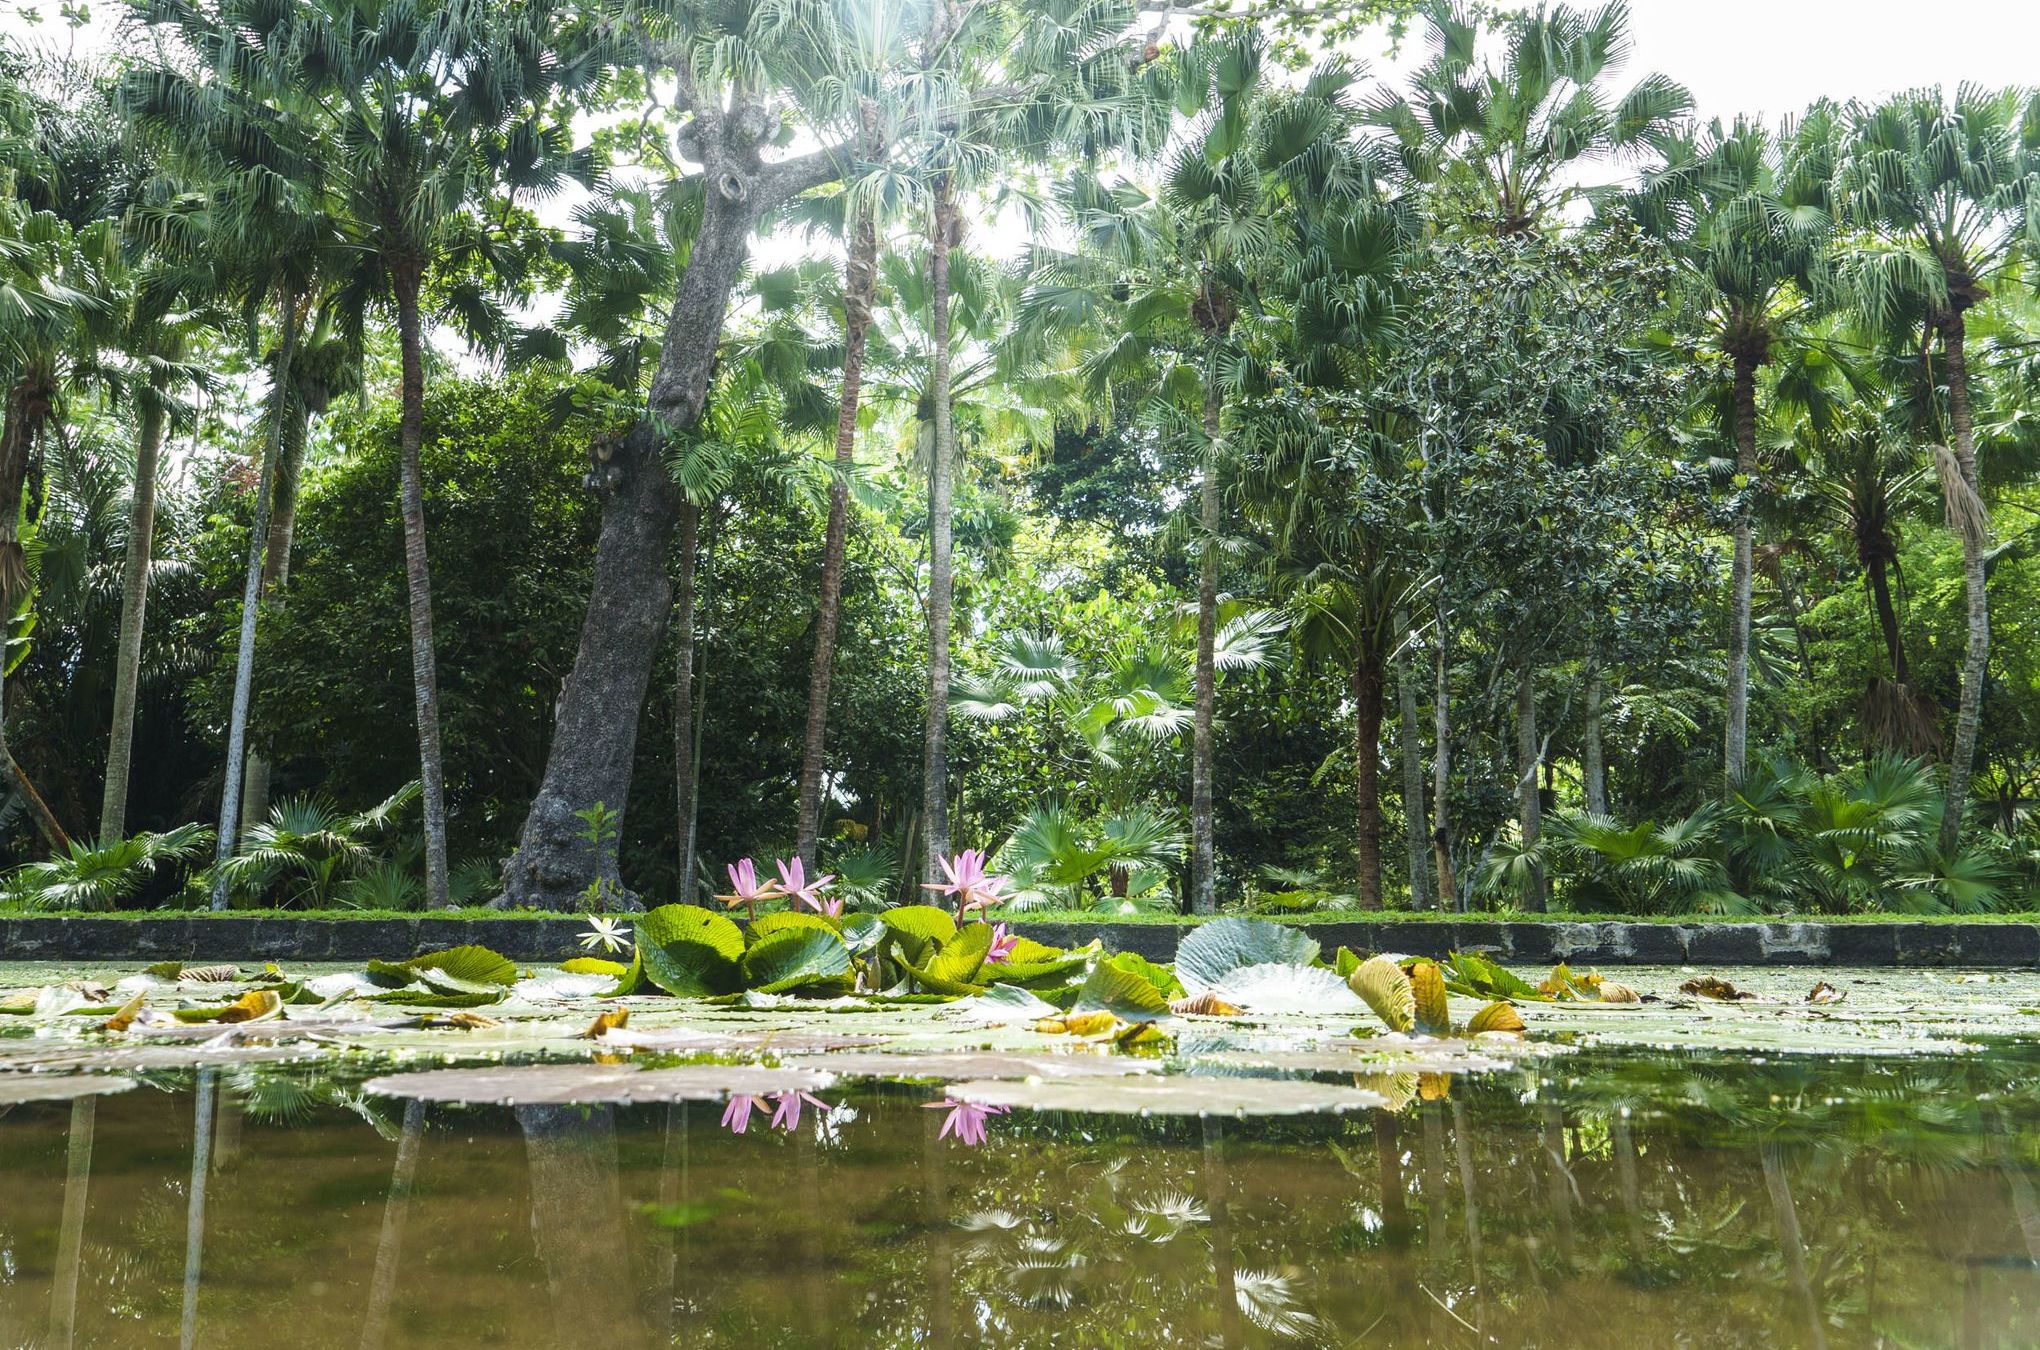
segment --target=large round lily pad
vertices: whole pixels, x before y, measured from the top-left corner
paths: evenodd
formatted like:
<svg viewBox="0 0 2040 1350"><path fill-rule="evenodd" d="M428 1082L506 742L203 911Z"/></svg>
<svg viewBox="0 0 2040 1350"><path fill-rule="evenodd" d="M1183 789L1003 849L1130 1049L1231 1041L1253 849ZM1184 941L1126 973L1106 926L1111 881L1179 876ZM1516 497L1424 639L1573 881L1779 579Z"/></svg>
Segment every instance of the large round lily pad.
<svg viewBox="0 0 2040 1350"><path fill-rule="evenodd" d="M731 1065L698 1065L646 1071L629 1065L554 1064L424 1071L371 1078L363 1087L368 1094L434 1102L505 1105L631 1104L722 1100L734 1094L765 1095L795 1091L815 1091L829 1086L833 1076L808 1069Z"/></svg>
<svg viewBox="0 0 2040 1350"><path fill-rule="evenodd" d="M1390 1100L1380 1092L1295 1079L1172 1075L1168 1076L1131 1076L1113 1079L1010 1081L981 1079L952 1084L945 1090L952 1099L980 1105L1102 1114L1235 1117L1327 1114L1387 1106Z"/></svg>
<svg viewBox="0 0 2040 1350"><path fill-rule="evenodd" d="M81 1097L127 1091L135 1086L134 1080L123 1077L100 1074L0 1073L0 1107L9 1107L30 1102L70 1100Z"/></svg>
<svg viewBox="0 0 2040 1350"><path fill-rule="evenodd" d="M791 1065L849 1076L894 1079L972 1080L1114 1078L1154 1073L1161 1067L1157 1062L1124 1056L1053 1054L1031 1055L960 1051L955 1053L859 1052L833 1053L791 1061Z"/></svg>
<svg viewBox="0 0 2040 1350"><path fill-rule="evenodd" d="M1192 1060L1187 1068L1193 1073L1215 1072L1246 1075L1284 1073L1377 1075L1383 1073L1489 1073L1513 1067L1513 1061L1486 1054L1463 1041L1439 1041L1430 1046L1414 1045L1406 1047L1222 1053Z"/></svg>

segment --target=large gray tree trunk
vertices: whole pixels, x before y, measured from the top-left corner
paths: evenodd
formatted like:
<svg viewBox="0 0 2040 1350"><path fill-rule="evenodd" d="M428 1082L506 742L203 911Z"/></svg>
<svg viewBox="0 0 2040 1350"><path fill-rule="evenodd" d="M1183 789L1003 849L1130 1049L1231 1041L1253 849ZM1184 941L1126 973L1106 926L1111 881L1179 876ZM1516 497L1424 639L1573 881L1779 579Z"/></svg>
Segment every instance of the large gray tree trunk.
<svg viewBox="0 0 2040 1350"><path fill-rule="evenodd" d="M796 851L810 876L816 872L828 708L835 656L849 516L849 476L853 468L862 375L875 291L877 240L875 220L868 209L860 212L855 224L845 270L844 309L844 363L835 446L835 474L831 485L800 775Z"/></svg>
<svg viewBox="0 0 2040 1350"><path fill-rule="evenodd" d="M1213 785L1215 700L1215 644L1218 568L1217 535L1220 521L1219 458L1223 408L1215 361L1206 361L1203 412L1205 451L1200 497L1200 569L1195 662L1192 779L1192 853L1190 911L1202 915L1216 912Z"/></svg>
<svg viewBox="0 0 2040 1350"><path fill-rule="evenodd" d="M1519 824L1524 850L1533 851L1538 847L1541 836L1541 801L1539 783L1541 752L1537 726L1535 664L1526 658L1519 665L1517 690L1518 790ZM1547 880L1542 863L1533 863L1525 882L1524 905L1528 912L1545 912Z"/></svg>
<svg viewBox="0 0 2040 1350"><path fill-rule="evenodd" d="M281 448L281 432L298 333L298 297L287 297L282 307L282 325L274 386L270 434L263 450L250 538L237 649L235 686L230 709L226 757L215 862L223 862L232 855L238 843L248 720L252 696L256 630L262 572L269 531L275 471ZM214 911L227 908L229 879L224 871L217 871L210 903Z"/></svg>
<svg viewBox="0 0 2040 1350"><path fill-rule="evenodd" d="M1399 732L1402 774L1402 799L1411 908L1426 908L1431 901L1424 779L1422 764L1419 704L1416 671L1406 653L1397 659L1396 672L1399 707Z"/></svg>
<svg viewBox="0 0 2040 1350"><path fill-rule="evenodd" d="M421 460L424 383L419 305L422 265L405 261L392 270L397 303L401 362L401 504L424 827L427 908L444 908L449 904L447 819Z"/></svg>
<svg viewBox="0 0 2040 1350"><path fill-rule="evenodd" d="M153 388L143 395L123 578L122 607L117 647L114 696L99 833L102 842L124 837L139 684L140 662L153 538L158 469L166 419L164 409Z"/></svg>
<svg viewBox="0 0 2040 1350"><path fill-rule="evenodd" d="M1951 751L1940 841L1943 851L1952 853L1959 843L1962 821L1968 803L1984 685L1987 675L1990 635L1985 558L1988 542L1979 507L1978 519L1956 522L1963 546L1965 590L1967 605L1967 639L1956 725ZM1966 364L1965 320L1959 312L1943 324L1953 453L1964 484L1970 493L1980 495Z"/></svg>
<svg viewBox="0 0 2040 1350"><path fill-rule="evenodd" d="M1752 617L1753 563L1753 535L1750 509L1747 499L1737 512L1733 528L1732 600L1728 655L1723 771L1725 789L1732 792L1742 779L1746 764L1749 651ZM1745 492L1752 492L1757 471L1755 437L1755 358L1739 353L1734 359L1733 388L1733 432L1739 471L1745 481Z"/></svg>
<svg viewBox="0 0 2040 1350"><path fill-rule="evenodd" d="M951 181L945 176L936 185L932 214L930 256L933 353L930 391L934 423L929 472L930 581L927 608L928 638L927 702L925 711L923 805L926 838L923 878L931 883L942 880L937 860L951 852L946 768L953 585L953 475L955 448L950 309L950 252L957 236L958 219Z"/></svg>
<svg viewBox="0 0 2040 1350"><path fill-rule="evenodd" d="M503 906L566 908L595 880L621 892L614 851L593 847L574 813L600 801L621 812L628 800L641 710L673 599L668 563L680 499L661 456L665 438L688 430L700 415L732 287L746 257L748 238L761 210L797 189L791 185L774 192L762 181L753 143L748 150L716 155L703 214L668 320L646 418L621 440L605 448L590 477L603 509L590 600L573 669L560 696L547 768L504 876Z"/></svg>

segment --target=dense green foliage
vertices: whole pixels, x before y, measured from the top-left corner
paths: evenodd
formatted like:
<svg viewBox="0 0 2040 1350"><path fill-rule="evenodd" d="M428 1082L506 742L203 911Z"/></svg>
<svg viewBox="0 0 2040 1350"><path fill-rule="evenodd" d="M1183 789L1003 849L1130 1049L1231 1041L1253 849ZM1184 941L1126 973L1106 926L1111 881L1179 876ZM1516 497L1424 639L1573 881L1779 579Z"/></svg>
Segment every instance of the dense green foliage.
<svg viewBox="0 0 2040 1350"><path fill-rule="evenodd" d="M1783 127L1694 125L1683 89L1659 74L1620 84L1624 13L1550 8L1485 25L1432 6L1433 57L1404 92L1374 85L1343 57L1289 66L1311 25L1294 15L1164 21L1041 0L922 7L546 3L497 28L452 5L331 7L357 41L345 117L238 44L277 17L231 0L172 8L134 0L132 22L174 49L241 53L205 81L133 44L93 65L10 49L0 56L0 578L9 608L4 839L14 904L412 905L424 903L442 769L453 903L494 895L504 859L531 844L569 695L621 649L649 659L642 708L582 734L628 794L564 804L586 827L588 902L705 900L734 859L795 852L802 768L821 750L820 870L861 908L915 901L928 877L929 613L953 602L945 729L947 841L991 854L1016 909L1187 907L1208 875L1227 906L1940 913L2030 907L2040 875L2040 555L2036 557L2040 103L2029 90L1911 93L1880 107L1820 105ZM696 250L721 248L708 133L855 145L761 223L735 294L705 335L679 321ZM672 595L654 625L629 628L598 597L634 512ZM221 817L238 688L248 705L249 789L203 883L197 822ZM851 347L840 258L858 212L875 223L870 326ZM768 135L696 102L741 53ZM676 75L664 34L724 33L732 47ZM801 737L822 632L826 735ZM620 496L648 436L663 496ZM260 589L251 667L236 671L244 596ZM921 227L955 229L938 288ZM431 340L399 340L415 306ZM181 108L206 134L165 134Z"/></svg>

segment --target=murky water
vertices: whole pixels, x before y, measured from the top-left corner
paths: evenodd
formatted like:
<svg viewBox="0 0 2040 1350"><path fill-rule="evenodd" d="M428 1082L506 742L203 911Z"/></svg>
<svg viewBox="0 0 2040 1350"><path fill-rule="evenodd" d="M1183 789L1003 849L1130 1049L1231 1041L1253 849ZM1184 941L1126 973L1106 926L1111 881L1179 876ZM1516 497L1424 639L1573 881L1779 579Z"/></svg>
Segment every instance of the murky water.
<svg viewBox="0 0 2040 1350"><path fill-rule="evenodd" d="M125 1094L0 1108L0 1346L386 1347L1419 1345L1510 1346L2035 1346L2040 1332L2040 1047L1998 1041L1980 1055L1848 1058L1602 1048L1451 1083L1448 1097L1344 1117L1225 1123L1017 1112L988 1120L982 1145L940 1138L939 1090L897 1086L831 1090L795 1131L724 1129L718 1106L474 1109L360 1097L359 1071L292 1065L154 1073Z"/></svg>

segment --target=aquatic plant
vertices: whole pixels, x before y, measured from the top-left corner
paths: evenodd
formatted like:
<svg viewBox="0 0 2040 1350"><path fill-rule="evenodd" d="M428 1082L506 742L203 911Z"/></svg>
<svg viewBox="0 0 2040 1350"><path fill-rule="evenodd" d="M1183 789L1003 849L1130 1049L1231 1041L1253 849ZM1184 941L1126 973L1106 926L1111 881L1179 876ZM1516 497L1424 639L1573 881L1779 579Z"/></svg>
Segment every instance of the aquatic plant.
<svg viewBox="0 0 2040 1350"><path fill-rule="evenodd" d="M717 896L729 909L741 903L746 908L747 916L755 920L758 902L778 897L782 893L777 882L769 878L761 883L757 878L754 860L748 856L726 866L726 870L732 887L732 893Z"/></svg>
<svg viewBox="0 0 2040 1350"><path fill-rule="evenodd" d="M955 902L957 919L961 921L973 912L982 912L1005 901L1001 893L1011 880L1008 876L987 874L984 850L971 848L937 861L947 880L939 883L923 883L923 888L952 898Z"/></svg>
<svg viewBox="0 0 2040 1350"><path fill-rule="evenodd" d="M779 859L776 864L779 892L809 910L832 917L840 917L843 911L842 899L825 899L821 893L836 879L833 875L823 875L810 880L806 878L804 862L798 856L788 859Z"/></svg>

